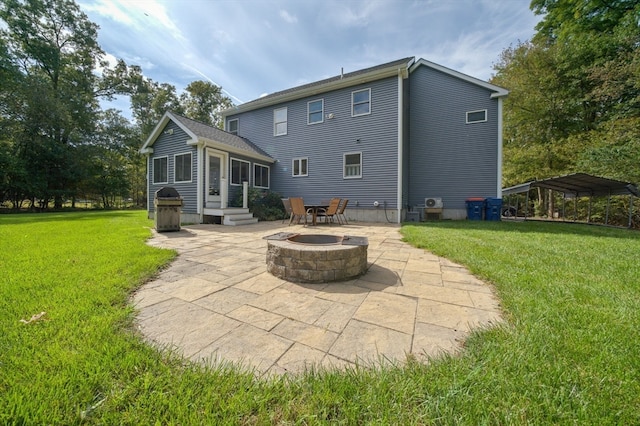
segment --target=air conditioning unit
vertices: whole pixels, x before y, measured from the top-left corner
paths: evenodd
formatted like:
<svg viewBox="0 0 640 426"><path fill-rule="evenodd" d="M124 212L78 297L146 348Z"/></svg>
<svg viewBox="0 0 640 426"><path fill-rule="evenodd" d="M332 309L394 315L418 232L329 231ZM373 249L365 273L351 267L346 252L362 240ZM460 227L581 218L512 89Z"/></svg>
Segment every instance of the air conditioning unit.
<svg viewBox="0 0 640 426"><path fill-rule="evenodd" d="M425 198L425 207L428 208L443 208L443 203L442 198L438 197L427 197L429 198Z"/></svg>

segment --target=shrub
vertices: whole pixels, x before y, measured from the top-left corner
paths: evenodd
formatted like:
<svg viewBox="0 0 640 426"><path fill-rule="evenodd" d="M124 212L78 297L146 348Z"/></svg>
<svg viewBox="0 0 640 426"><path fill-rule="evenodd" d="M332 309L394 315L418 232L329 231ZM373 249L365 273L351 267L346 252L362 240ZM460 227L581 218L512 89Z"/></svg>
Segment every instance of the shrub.
<svg viewBox="0 0 640 426"><path fill-rule="evenodd" d="M279 193L266 190L262 190L252 187L248 189L248 206L254 216L260 221L271 221L283 219L287 216L281 199L282 197ZM240 206L242 205L242 191L236 195L233 201L233 205Z"/></svg>

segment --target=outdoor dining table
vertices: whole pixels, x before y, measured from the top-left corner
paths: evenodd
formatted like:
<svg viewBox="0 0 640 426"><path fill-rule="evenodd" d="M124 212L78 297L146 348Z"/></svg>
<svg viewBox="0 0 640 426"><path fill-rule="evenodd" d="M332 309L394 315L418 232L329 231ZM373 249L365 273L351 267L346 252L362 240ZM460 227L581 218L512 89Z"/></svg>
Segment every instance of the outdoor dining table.
<svg viewBox="0 0 640 426"><path fill-rule="evenodd" d="M312 225L317 225L317 215L319 210L323 209L327 209L330 205L327 203L320 203L318 204L305 204L304 207L306 211L307 211L311 210L312 216Z"/></svg>

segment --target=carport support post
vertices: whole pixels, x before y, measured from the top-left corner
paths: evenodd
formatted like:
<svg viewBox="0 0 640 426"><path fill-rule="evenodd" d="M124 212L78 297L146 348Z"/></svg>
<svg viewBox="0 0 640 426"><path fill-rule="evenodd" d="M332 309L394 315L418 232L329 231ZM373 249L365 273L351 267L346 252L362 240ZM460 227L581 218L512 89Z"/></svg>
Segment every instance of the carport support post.
<svg viewBox="0 0 640 426"><path fill-rule="evenodd" d="M243 181L243 209L247 209L248 207L248 181Z"/></svg>

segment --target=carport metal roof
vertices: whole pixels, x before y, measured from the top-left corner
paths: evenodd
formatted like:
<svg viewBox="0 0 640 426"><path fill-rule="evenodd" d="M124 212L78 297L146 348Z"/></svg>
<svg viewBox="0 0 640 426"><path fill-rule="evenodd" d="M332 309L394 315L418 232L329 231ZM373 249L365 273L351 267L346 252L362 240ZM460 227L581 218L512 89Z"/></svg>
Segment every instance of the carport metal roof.
<svg viewBox="0 0 640 426"><path fill-rule="evenodd" d="M631 195L640 196L640 192L636 186L630 183L610 179L582 173L578 173L568 175L529 182L502 189L502 196L527 192L532 188L545 188L564 193L565 196L574 197L604 196L615 195Z"/></svg>

